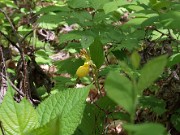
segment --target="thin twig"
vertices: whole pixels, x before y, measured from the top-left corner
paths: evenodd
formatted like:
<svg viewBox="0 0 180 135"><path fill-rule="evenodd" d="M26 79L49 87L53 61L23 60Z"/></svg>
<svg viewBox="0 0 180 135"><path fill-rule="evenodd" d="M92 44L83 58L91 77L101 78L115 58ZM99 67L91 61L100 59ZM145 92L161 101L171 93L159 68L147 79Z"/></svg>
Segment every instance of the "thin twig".
<svg viewBox="0 0 180 135"><path fill-rule="evenodd" d="M0 67L1 69L0 73L5 76L7 76L6 68L4 55L3 52L2 46L0 46L0 53L1 57L0 55L1 63ZM3 97L1 97L3 101L3 98L7 90L7 83L5 79L4 80L3 76L1 76L1 83L0 81L1 85L0 91L2 93L0 95Z"/></svg>
<svg viewBox="0 0 180 135"><path fill-rule="evenodd" d="M27 37L33 32L33 31L34 30L31 31L25 35L21 41L19 42L22 43L26 38Z"/></svg>
<svg viewBox="0 0 180 135"><path fill-rule="evenodd" d="M14 41L13 41L6 35L2 32L0 30L0 34L4 36L12 45L13 46L17 48L20 53L22 52L22 51L19 46L18 47Z"/></svg>
<svg viewBox="0 0 180 135"><path fill-rule="evenodd" d="M2 12L10 24L14 33L16 37L16 39L19 45L20 43L17 32L11 20L7 14L1 9L0 8L0 12Z"/></svg>
<svg viewBox="0 0 180 135"><path fill-rule="evenodd" d="M23 93L14 85L12 81L1 73L1 74L4 78L5 80L9 82L12 87L13 87L15 91L19 93L20 95L24 97L24 93Z"/></svg>
<svg viewBox="0 0 180 135"><path fill-rule="evenodd" d="M18 49L20 53L21 58L24 59L22 53L23 55L23 50L20 45L21 45L20 42L17 32L12 22L7 14L1 9L0 8L0 12L2 12L10 24L16 37L16 43L15 43L11 40L10 39L8 40L10 43L10 40L12 44L13 43L12 45ZM5 36L6 38L7 40L7 36L6 37L5 34L2 35ZM0 33L2 34L2 32Z"/></svg>
<svg viewBox="0 0 180 135"><path fill-rule="evenodd" d="M16 32L15 28L7 14L1 9L0 10L3 14L4 14L6 18L9 22L11 26L12 27L14 32Z"/></svg>

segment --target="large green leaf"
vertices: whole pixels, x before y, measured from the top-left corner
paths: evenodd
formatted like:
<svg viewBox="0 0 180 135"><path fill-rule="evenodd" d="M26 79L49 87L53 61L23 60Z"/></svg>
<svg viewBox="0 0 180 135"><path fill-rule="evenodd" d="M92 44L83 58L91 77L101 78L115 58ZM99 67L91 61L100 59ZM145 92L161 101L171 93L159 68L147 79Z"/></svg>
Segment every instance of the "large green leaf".
<svg viewBox="0 0 180 135"><path fill-rule="evenodd" d="M58 123L59 123L58 130L58 134L56 135L71 135L75 130L80 123L85 105L85 100L88 94L89 90L91 86L89 86L87 87L75 89L68 89L60 92L54 95L53 95L43 102L38 106L37 110L39 114L39 121L41 125L45 125L46 124L50 121L58 117L59 117L59 120L55 122ZM47 130L46 128L43 130Z"/></svg>
<svg viewBox="0 0 180 135"><path fill-rule="evenodd" d="M133 93L132 84L129 79L128 79L124 76L120 75L120 73L119 72L115 72L113 71L109 73L105 82L105 87L107 91L107 95L114 101L121 106L128 112L131 114L132 112L133 114L134 104L134 97Z"/></svg>
<svg viewBox="0 0 180 135"><path fill-rule="evenodd" d="M59 135L60 133L61 126L60 123L60 119L58 116L57 118L53 119L49 122L43 126L40 127L26 134L31 135Z"/></svg>
<svg viewBox="0 0 180 135"><path fill-rule="evenodd" d="M141 124L135 124L137 125L128 124L124 126L127 131L135 133L132 135L161 135L165 134L166 128L165 130L165 126L164 128L163 125L156 123L145 123Z"/></svg>
<svg viewBox="0 0 180 135"><path fill-rule="evenodd" d="M141 70L140 73L141 74L139 79L138 86L138 90L140 93L145 89L151 85L163 72L164 68L166 65L167 60L167 56L165 55L161 56L160 56L151 60L146 64L145 65Z"/></svg>
<svg viewBox="0 0 180 135"><path fill-rule="evenodd" d="M101 68L99 67L103 64L105 56L104 55L103 45L99 40L97 37L92 44L91 43L89 50L90 48L90 52L91 58L97 67L97 68Z"/></svg>
<svg viewBox="0 0 180 135"><path fill-rule="evenodd" d="M2 104L0 110L0 120L2 121L3 127L5 130L6 135L26 135L26 131L27 132L35 128L39 125L38 120L38 115L37 113L30 103L30 102L25 99L24 99L19 103L15 102L13 98L12 88L9 85L8 90L6 96L5 96Z"/></svg>

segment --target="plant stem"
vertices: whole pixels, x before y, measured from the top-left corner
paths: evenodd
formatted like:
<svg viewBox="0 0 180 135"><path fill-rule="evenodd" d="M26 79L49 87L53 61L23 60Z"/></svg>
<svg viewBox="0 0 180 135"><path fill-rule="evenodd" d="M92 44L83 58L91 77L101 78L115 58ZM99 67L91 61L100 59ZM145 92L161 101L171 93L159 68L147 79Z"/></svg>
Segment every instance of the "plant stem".
<svg viewBox="0 0 180 135"><path fill-rule="evenodd" d="M133 109L133 111L131 115L131 123L134 124L135 116L136 110L137 96L137 85L136 78L133 74L132 78L133 88L132 87L133 98L132 96L134 104Z"/></svg>
<svg viewBox="0 0 180 135"><path fill-rule="evenodd" d="M92 64L93 72L93 78L95 82L95 85L98 90L98 92L101 96L100 84L99 86L98 75L98 70L96 66L97 65Z"/></svg>

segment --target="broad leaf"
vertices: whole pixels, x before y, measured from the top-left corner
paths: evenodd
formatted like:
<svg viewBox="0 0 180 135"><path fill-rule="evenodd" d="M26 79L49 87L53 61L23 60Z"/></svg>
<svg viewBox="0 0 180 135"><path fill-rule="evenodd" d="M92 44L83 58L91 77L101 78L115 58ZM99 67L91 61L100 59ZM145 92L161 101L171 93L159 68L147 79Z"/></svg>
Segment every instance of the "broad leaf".
<svg viewBox="0 0 180 135"><path fill-rule="evenodd" d="M83 48L88 48L94 41L94 37L87 35L83 35L81 38L81 44Z"/></svg>
<svg viewBox="0 0 180 135"><path fill-rule="evenodd" d="M128 112L131 114L132 112L133 114L134 104L134 97L132 88L132 84L129 79L128 79L124 76L120 75L120 73L118 72L113 72L113 71L109 73L105 82L105 86L107 93L108 96L114 101L121 106Z"/></svg>
<svg viewBox="0 0 180 135"><path fill-rule="evenodd" d="M94 42L92 42L94 43L90 45L90 52L91 58L97 67L97 68L101 68L99 67L103 64L105 56L104 58L104 55L103 44L100 42L98 38L96 38Z"/></svg>
<svg viewBox="0 0 180 135"><path fill-rule="evenodd" d="M85 106L85 100L88 94L90 87L90 86L87 87L75 89L68 89L60 92L54 95L53 95L43 102L38 106L37 110L39 114L39 121L41 125L45 125L46 124L50 121L58 117L59 117L59 126L58 135L71 135L75 130L80 123L82 118L83 111Z"/></svg>
<svg viewBox="0 0 180 135"><path fill-rule="evenodd" d="M143 123L145 124L141 124L131 125L133 124L129 125L131 124L124 125L124 127L127 131L135 133L132 135L161 135L165 134L165 127L163 127L163 125L156 123Z"/></svg>
<svg viewBox="0 0 180 135"><path fill-rule="evenodd" d="M34 130L29 133L26 134L30 135L59 135L60 133L61 126L60 123L60 118L58 117L54 119L49 122L43 126L40 127Z"/></svg>
<svg viewBox="0 0 180 135"><path fill-rule="evenodd" d="M145 89L151 85L163 72L164 68L166 65L167 60L167 56L165 54L164 56L160 56L151 60L146 64L145 65L141 70L140 73L141 74L139 79L138 86L138 90L140 93Z"/></svg>
<svg viewBox="0 0 180 135"><path fill-rule="evenodd" d="M6 135L26 135L26 131L27 132L35 128L39 125L38 120L38 115L37 113L30 103L30 102L25 99L24 99L19 103L15 102L13 98L12 89L9 85L8 90L6 96L5 96L2 104L0 110L0 120L2 121L3 127L5 130Z"/></svg>

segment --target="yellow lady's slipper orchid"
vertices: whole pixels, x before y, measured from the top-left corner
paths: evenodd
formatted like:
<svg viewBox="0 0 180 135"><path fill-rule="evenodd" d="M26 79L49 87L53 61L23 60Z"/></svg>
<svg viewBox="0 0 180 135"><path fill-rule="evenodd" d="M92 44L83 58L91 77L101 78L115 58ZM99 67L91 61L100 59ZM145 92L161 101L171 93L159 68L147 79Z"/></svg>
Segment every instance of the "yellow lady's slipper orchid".
<svg viewBox="0 0 180 135"><path fill-rule="evenodd" d="M87 63L83 64L85 65L79 67L76 72L76 74L79 78L86 77L84 76L88 75L90 68L89 64Z"/></svg>

